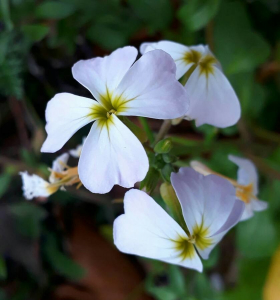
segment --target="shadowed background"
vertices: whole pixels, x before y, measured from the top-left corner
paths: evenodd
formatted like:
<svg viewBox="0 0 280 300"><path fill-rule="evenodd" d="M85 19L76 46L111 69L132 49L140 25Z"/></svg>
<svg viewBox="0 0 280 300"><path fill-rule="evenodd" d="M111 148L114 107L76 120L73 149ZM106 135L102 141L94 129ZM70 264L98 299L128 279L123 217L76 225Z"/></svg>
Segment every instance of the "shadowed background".
<svg viewBox="0 0 280 300"><path fill-rule="evenodd" d="M280 254L278 248L280 240L280 109L279 101L280 71L280 2L275 0L255 0L247 1L197 0L185 1L173 0L62 0L58 1L12 0L0 0L0 190L0 300L50 299L97 300L110 299L117 300L148 299L171 300L185 299L196 300L262 300L280 300ZM187 45L208 44L221 63L224 71L236 91L242 105L242 117L237 125L222 130L206 125L196 128L192 122L184 121L177 126L173 126L169 132L174 143L173 154L180 156L179 165L187 165L190 159L198 159L206 163L213 169L231 177L236 178L236 167L226 158L229 153L250 158L260 171L260 198L269 201L269 209L240 224L228 234L205 262L203 274L155 261L123 255L116 250L112 243L112 222L122 211L122 204L111 202L124 196L125 189L116 186L109 195L94 195L84 189L69 188L66 192L59 191L48 199L39 198L28 202L22 197L21 180L17 172L26 170L47 178L48 168L57 155L75 147L89 131L90 126L83 127L57 154L40 154L40 148L46 136L44 111L47 103L57 92L69 92L77 95L90 97L89 92L72 78L71 67L77 61L107 54L119 47L132 45L138 48L142 42L163 40L176 41ZM149 120L149 125L155 132L159 129L161 121ZM157 187L152 195L161 202ZM137 118L131 118L135 123L142 126Z"/></svg>

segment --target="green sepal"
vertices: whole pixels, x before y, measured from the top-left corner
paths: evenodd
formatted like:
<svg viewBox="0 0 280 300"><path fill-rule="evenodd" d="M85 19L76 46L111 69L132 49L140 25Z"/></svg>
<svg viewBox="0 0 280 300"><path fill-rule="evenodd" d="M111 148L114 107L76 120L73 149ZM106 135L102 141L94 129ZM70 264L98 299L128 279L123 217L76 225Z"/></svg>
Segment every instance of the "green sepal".
<svg viewBox="0 0 280 300"><path fill-rule="evenodd" d="M153 191L157 185L160 175L159 171L153 167L150 167L150 168L146 176L142 182L140 184L140 189L141 189L145 188L147 193L149 193Z"/></svg>
<svg viewBox="0 0 280 300"><path fill-rule="evenodd" d="M178 157L174 155L168 154L162 154L163 161L166 163L173 163L177 161L178 159Z"/></svg>
<svg viewBox="0 0 280 300"><path fill-rule="evenodd" d="M172 165L171 164L167 164L162 168L161 173L162 177L164 180L165 181L170 183L170 177L172 172L174 172L174 169Z"/></svg>

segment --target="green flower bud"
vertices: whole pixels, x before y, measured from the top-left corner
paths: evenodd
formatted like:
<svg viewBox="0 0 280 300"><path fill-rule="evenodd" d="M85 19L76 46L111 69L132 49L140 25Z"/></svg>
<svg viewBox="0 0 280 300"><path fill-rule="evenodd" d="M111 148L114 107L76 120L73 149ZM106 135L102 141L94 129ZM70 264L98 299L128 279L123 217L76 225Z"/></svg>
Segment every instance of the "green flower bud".
<svg viewBox="0 0 280 300"><path fill-rule="evenodd" d="M160 141L156 144L154 148L155 152L159 153L163 154L161 153L166 153L170 152L170 151L172 147L172 143L170 139L169 138L165 138L167 139L164 139Z"/></svg>

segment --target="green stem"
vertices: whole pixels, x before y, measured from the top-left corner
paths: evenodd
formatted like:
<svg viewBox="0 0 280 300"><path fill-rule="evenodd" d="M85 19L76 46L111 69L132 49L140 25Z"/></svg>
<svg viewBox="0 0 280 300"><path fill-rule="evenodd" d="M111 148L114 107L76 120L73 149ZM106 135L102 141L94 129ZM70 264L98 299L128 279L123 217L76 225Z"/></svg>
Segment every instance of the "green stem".
<svg viewBox="0 0 280 300"><path fill-rule="evenodd" d="M163 139L171 127L171 120L164 120L164 122L163 122L159 131L155 139L153 146L155 146L159 141Z"/></svg>
<svg viewBox="0 0 280 300"><path fill-rule="evenodd" d="M153 130L151 130L146 118L142 117L138 117L139 120L143 128L147 135L148 139L151 145L152 143L153 145L154 139L154 135L152 131Z"/></svg>

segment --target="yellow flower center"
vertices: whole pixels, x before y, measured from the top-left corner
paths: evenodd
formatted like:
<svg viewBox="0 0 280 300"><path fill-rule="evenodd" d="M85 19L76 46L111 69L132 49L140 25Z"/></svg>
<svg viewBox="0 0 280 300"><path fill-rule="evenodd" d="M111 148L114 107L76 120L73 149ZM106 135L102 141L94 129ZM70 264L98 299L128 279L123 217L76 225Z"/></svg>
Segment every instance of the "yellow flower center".
<svg viewBox="0 0 280 300"><path fill-rule="evenodd" d="M188 237L184 237L180 236L176 240L172 241L175 243L175 249L179 252L178 256L182 259L182 261L186 259L191 259L195 256L195 252L194 245L200 250L203 250L207 248L212 245L212 239L208 237L209 235L209 230L206 226L205 228L202 221L202 224L198 226L197 224L193 229L193 235Z"/></svg>
<svg viewBox="0 0 280 300"><path fill-rule="evenodd" d="M125 111L127 108L127 103L134 99L125 99L122 95L118 96L114 95L107 89L105 94L103 95L99 95L100 101L100 103L94 103L91 110L90 117L92 117L92 119L98 120L102 120L102 123L106 120L110 119L111 115L114 114L116 115L120 113Z"/></svg>
<svg viewBox="0 0 280 300"><path fill-rule="evenodd" d="M250 203L250 202L252 198L256 198L253 193L253 187L254 189L253 183L250 184L245 186L243 185L238 185L236 189L236 197L240 199L246 203Z"/></svg>
<svg viewBox="0 0 280 300"><path fill-rule="evenodd" d="M208 54L204 56L199 52L193 49L185 53L183 60L184 60L186 64L190 64L193 63L193 65L187 73L190 77L190 75L197 66L199 66L200 75L204 74L207 78L209 75L214 73L214 64L218 62L217 61L216 59L213 55L209 54Z"/></svg>
<svg viewBox="0 0 280 300"><path fill-rule="evenodd" d="M189 240L189 239L179 236L177 240L174 241L175 245L175 249L178 253L178 257L180 257L183 262L186 259L192 259L195 255L195 250L193 245Z"/></svg>
<svg viewBox="0 0 280 300"><path fill-rule="evenodd" d="M210 233L208 227L205 227L203 221L200 226L197 224L193 229L193 236L190 238L193 239L195 242L195 244L198 249L203 250L207 248L212 245L212 239L208 237Z"/></svg>

